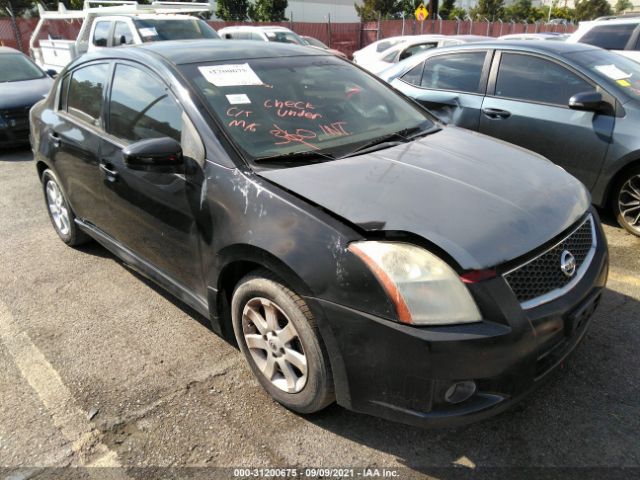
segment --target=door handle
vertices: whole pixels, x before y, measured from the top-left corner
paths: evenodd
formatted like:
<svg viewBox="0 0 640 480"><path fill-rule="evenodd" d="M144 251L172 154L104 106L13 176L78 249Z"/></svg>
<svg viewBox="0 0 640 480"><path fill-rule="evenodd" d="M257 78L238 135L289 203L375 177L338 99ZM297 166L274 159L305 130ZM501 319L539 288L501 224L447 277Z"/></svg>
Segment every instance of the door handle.
<svg viewBox="0 0 640 480"><path fill-rule="evenodd" d="M505 110L490 108L484 108L483 110L482 108L482 113L486 116L492 119L505 119L511 116L511 112Z"/></svg>
<svg viewBox="0 0 640 480"><path fill-rule="evenodd" d="M51 142L55 147L59 147L61 143L61 139L60 138L56 132L49 132L48 137Z"/></svg>
<svg viewBox="0 0 640 480"><path fill-rule="evenodd" d="M115 181L118 176L118 172L114 169L112 165L108 162L101 161L99 165L100 170L101 170L110 181Z"/></svg>

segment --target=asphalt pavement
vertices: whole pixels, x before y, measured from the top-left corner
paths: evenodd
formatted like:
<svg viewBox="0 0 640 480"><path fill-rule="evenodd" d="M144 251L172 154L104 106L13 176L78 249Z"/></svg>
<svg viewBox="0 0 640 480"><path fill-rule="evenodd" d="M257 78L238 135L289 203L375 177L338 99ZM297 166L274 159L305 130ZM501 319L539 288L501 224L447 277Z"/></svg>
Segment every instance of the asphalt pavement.
<svg viewBox="0 0 640 480"><path fill-rule="evenodd" d="M38 477L46 467L83 466L127 467L129 476L137 476L133 467L299 467L390 468L406 474L424 474L443 479L453 472L538 468L563 467L640 474L640 470L618 470L640 467L640 240L625 232L605 216L611 259L608 287L585 340L552 379L510 411L474 425L452 429L424 430L350 412L336 405L312 416L298 416L272 401L253 378L239 351L209 330L207 320L132 271L95 242L75 250L61 243L50 224L31 153L27 150L0 152L0 463L0 472L18 478Z"/></svg>

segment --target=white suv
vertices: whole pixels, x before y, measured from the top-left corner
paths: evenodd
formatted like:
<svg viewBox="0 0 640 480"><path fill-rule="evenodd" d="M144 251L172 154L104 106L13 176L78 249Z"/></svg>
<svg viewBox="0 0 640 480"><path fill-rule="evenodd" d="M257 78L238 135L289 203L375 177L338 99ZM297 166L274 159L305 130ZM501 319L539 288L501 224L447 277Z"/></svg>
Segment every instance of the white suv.
<svg viewBox="0 0 640 480"><path fill-rule="evenodd" d="M290 43L302 45L308 45L301 37L291 30L284 27L270 26L261 27L253 26L232 26L220 29L218 33L223 39L258 40L256 41L273 42Z"/></svg>
<svg viewBox="0 0 640 480"><path fill-rule="evenodd" d="M604 49L615 51L636 61L640 62L640 16L627 17L622 16L620 17L605 17L592 21L584 22L580 22L579 27L567 40L567 42L574 43L585 43L600 47Z"/></svg>

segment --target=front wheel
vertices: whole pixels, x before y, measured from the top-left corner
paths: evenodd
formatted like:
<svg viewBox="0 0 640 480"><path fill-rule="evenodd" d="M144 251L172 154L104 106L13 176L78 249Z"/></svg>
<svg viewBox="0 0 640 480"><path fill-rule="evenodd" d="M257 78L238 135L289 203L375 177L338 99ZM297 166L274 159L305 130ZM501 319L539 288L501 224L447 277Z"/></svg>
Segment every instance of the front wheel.
<svg viewBox="0 0 640 480"><path fill-rule="evenodd" d="M617 184L614 189L614 194L612 199L613 209L619 224L629 232L640 237L640 167L636 167L628 171L624 176Z"/></svg>
<svg viewBox="0 0 640 480"><path fill-rule="evenodd" d="M334 401L334 390L330 364L314 318L304 300L282 284L268 272L263 271L243 277L234 292L231 305L233 326L236 339L254 374L264 389L277 401L289 409L301 413L312 413L322 409Z"/></svg>

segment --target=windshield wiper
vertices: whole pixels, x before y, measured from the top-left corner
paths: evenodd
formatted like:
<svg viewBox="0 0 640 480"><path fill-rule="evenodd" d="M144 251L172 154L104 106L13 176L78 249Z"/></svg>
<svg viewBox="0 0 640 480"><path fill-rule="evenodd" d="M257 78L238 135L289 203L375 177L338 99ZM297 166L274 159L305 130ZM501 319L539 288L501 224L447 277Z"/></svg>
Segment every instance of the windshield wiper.
<svg viewBox="0 0 640 480"><path fill-rule="evenodd" d="M430 128L424 129L420 126L410 128L396 132L391 133L374 139L360 146L355 150L339 158L347 158L353 156L360 155L400 145L414 140L420 137L439 131L441 128L435 125Z"/></svg>
<svg viewBox="0 0 640 480"><path fill-rule="evenodd" d="M317 151L309 150L310 151L297 152L261 157L254 159L254 162L259 163L266 163L293 162L302 161L306 163L319 163L326 160L336 160L335 156L329 154L321 153Z"/></svg>

